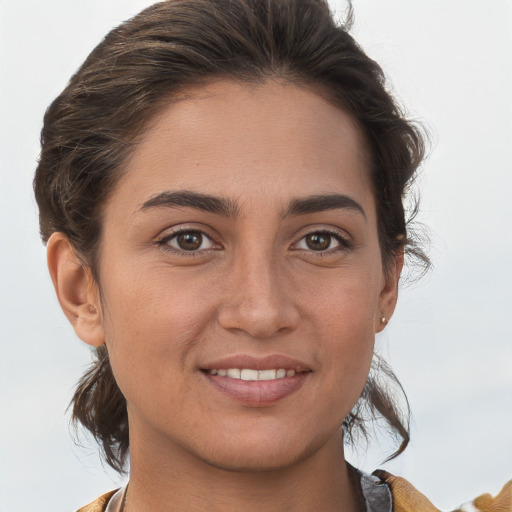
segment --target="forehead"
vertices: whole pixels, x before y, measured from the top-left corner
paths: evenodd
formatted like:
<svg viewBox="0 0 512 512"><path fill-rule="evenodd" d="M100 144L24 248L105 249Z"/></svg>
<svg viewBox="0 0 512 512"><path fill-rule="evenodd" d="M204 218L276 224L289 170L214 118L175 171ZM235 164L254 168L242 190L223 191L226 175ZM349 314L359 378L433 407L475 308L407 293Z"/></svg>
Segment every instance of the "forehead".
<svg viewBox="0 0 512 512"><path fill-rule="evenodd" d="M115 194L134 206L139 207L153 195L166 190L187 190L227 197L247 203L268 203L276 200L315 194L338 193L357 195L360 201L374 201L369 174L369 156L365 140L356 120L312 90L285 82L270 80L262 84L243 84L226 81L218 82L192 89L180 99L170 101L148 127L127 164L126 171Z"/></svg>

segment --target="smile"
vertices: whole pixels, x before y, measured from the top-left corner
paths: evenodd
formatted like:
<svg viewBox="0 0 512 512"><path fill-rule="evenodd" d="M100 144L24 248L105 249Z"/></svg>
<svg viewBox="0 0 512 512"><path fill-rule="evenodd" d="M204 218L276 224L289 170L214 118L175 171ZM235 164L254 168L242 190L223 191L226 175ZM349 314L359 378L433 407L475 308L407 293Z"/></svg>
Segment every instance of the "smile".
<svg viewBox="0 0 512 512"><path fill-rule="evenodd" d="M298 391L312 373L311 370L298 371L298 370L279 368L258 370L250 368L211 368L202 372L211 386L223 395L240 402L247 406L259 407L271 405Z"/></svg>
<svg viewBox="0 0 512 512"><path fill-rule="evenodd" d="M282 368L278 369L273 369L259 370L243 368L244 369L234 368L228 369L212 369L207 372L211 375L217 375L221 377L225 377L247 381L269 381L288 377L292 377L296 374L295 370L287 370Z"/></svg>

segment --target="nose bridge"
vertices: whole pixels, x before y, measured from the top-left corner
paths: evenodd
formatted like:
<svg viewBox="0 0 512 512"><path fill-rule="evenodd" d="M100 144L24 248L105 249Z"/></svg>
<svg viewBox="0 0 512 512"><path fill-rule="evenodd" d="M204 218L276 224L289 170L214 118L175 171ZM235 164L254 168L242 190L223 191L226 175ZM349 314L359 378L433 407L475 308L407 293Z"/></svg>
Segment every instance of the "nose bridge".
<svg viewBox="0 0 512 512"><path fill-rule="evenodd" d="M239 300L247 303L255 309L262 309L269 308L275 311L279 298L279 274L278 269L279 263L277 258L270 251L259 250L247 255L240 259L236 273L239 280L239 289L241 293Z"/></svg>
<svg viewBox="0 0 512 512"><path fill-rule="evenodd" d="M267 338L279 332L292 330L296 326L298 319L298 314L287 281L287 273L284 268L280 256L270 243L257 243L253 242L239 250L230 272L228 292L221 310L220 321L224 328L244 331L254 338Z"/></svg>

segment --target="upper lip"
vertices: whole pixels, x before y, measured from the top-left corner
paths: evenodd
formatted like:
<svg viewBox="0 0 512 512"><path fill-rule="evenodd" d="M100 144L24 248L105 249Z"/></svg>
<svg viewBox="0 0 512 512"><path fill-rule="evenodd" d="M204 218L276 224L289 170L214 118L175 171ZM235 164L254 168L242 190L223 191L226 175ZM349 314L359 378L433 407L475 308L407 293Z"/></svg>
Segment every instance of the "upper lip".
<svg viewBox="0 0 512 512"><path fill-rule="evenodd" d="M284 355L276 354L270 355L263 357L257 357L246 354L240 354L227 357L213 361L200 367L204 370L221 369L233 369L231 368L260 370L279 369L292 370L299 372L311 371L310 366L296 359Z"/></svg>

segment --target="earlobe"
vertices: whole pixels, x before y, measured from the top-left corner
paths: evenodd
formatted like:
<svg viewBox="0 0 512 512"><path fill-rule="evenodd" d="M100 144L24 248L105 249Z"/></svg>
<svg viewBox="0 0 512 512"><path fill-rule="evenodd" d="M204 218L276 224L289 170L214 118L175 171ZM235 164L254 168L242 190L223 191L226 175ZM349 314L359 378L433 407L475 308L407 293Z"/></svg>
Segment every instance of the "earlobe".
<svg viewBox="0 0 512 512"><path fill-rule="evenodd" d="M404 251L403 247L394 257L392 262L389 264L384 277L384 285L381 291L379 301L379 310L376 315L375 328L376 333L381 332L387 325L395 309L398 297L398 285L404 261Z"/></svg>
<svg viewBox="0 0 512 512"><path fill-rule="evenodd" d="M102 346L105 341L98 290L89 268L78 258L66 236L60 232L55 232L50 238L47 245L47 255L48 267L57 296L62 309L80 339L91 346Z"/></svg>

